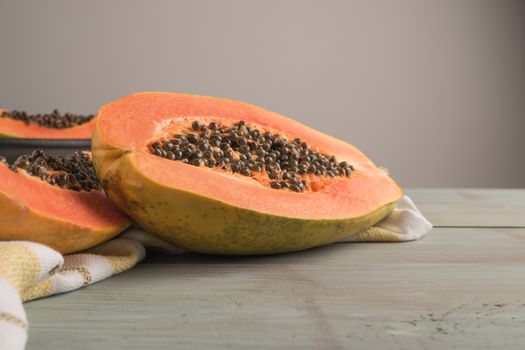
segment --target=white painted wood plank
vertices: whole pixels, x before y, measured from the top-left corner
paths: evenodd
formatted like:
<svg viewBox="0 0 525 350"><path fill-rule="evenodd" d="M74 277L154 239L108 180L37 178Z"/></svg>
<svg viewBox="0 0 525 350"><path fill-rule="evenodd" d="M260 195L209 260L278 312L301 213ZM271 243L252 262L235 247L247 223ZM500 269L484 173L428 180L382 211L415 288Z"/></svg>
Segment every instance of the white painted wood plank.
<svg viewBox="0 0 525 350"><path fill-rule="evenodd" d="M438 227L525 227L525 189L408 189L404 191L414 200L418 207L433 224Z"/></svg>
<svg viewBox="0 0 525 350"><path fill-rule="evenodd" d="M525 189L490 189L468 188L408 188L404 191L412 197L417 199L420 203L464 203L469 204L483 202L481 203L494 204L523 204L525 201Z"/></svg>
<svg viewBox="0 0 525 350"><path fill-rule="evenodd" d="M190 254L176 257L155 256L126 273L73 293L28 303L26 307L31 326L28 349L247 349L400 349L451 349L478 349L489 348L524 349L525 342L525 229L457 228L437 228L421 241L406 243L335 244L331 246L293 254L261 257L214 257Z"/></svg>

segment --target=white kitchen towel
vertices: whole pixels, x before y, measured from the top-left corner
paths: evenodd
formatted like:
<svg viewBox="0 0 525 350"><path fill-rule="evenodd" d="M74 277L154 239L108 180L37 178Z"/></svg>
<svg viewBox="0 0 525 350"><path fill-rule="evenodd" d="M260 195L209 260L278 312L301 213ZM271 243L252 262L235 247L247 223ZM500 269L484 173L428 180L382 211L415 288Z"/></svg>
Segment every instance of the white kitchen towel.
<svg viewBox="0 0 525 350"><path fill-rule="evenodd" d="M78 289L107 278L131 268L145 257L146 249L160 251L166 254L179 254L185 251L137 228L131 228L116 238L84 252L64 256L50 248L36 243L16 241L0 242L0 350L15 350L24 349L29 327L22 303L31 300ZM386 218L374 226L344 240L345 242L372 241L406 241L419 239L433 228L408 197L404 196L396 205L394 211Z"/></svg>

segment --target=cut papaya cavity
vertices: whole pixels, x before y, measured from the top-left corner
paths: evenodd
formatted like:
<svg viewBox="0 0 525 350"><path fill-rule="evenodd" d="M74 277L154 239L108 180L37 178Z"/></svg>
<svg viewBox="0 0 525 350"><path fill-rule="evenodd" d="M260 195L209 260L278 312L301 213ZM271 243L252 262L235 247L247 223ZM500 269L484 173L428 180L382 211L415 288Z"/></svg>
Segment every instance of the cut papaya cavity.
<svg viewBox="0 0 525 350"><path fill-rule="evenodd" d="M41 243L51 247L64 254L80 251L94 246L117 235L130 225L130 220L107 199L95 175L89 153L79 152L68 157L54 156L37 150L30 154L21 156L12 164L8 164L4 158L0 157L0 223L0 240L26 240Z"/></svg>
<svg viewBox="0 0 525 350"><path fill-rule="evenodd" d="M177 123L173 124L166 128L167 134L150 145L150 152L160 157L196 166L202 166L232 174L238 173L255 181L264 186L275 189L284 189L296 192L310 191L315 192L336 181L342 176L349 177L354 167L345 161L337 162L335 155L327 155L312 149L307 143L298 138L292 139L274 130L270 132L263 127L247 124L244 120L228 125L228 121L221 120L218 117L206 124L206 120L192 118L184 118Z"/></svg>
<svg viewBox="0 0 525 350"><path fill-rule="evenodd" d="M92 141L93 160L96 172L110 199L147 231L191 251L218 254L267 254L295 251L331 243L359 232L378 222L391 212L402 191L396 183L355 147L275 113L241 102L211 97L172 93L138 93L121 99L102 107L97 115L97 124Z"/></svg>
<svg viewBox="0 0 525 350"><path fill-rule="evenodd" d="M51 113L45 114L31 114L21 111L8 111L0 109L0 137L27 138L52 139L86 139L91 138L95 125L95 115L81 115L69 113L61 114L56 110Z"/></svg>

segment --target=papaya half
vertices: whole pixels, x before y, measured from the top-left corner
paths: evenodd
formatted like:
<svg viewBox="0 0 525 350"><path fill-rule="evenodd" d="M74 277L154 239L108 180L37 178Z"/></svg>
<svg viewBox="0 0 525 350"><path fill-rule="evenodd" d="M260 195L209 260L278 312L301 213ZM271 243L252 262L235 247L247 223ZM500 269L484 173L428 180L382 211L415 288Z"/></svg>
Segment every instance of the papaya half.
<svg viewBox="0 0 525 350"><path fill-rule="evenodd" d="M196 252L219 254L268 254L296 251L331 243L355 234L373 225L389 214L403 194L401 188L384 172L355 147L273 112L242 102L212 97L162 92L144 92L124 97L100 108L92 141L92 151L95 170L109 198L145 230L181 247Z"/></svg>
<svg viewBox="0 0 525 350"><path fill-rule="evenodd" d="M37 242L51 247L64 254L80 251L94 246L117 235L130 225L130 219L109 201L95 178L88 153L79 153L66 157L55 157L36 149L32 154L19 157L13 164L8 164L4 157L0 157L0 240L25 240Z"/></svg>
<svg viewBox="0 0 525 350"><path fill-rule="evenodd" d="M15 111L9 112L0 108L0 137L25 138L54 139L90 139L96 124L94 116L81 116L67 113L63 115L55 111L53 113L41 115L28 115L28 113Z"/></svg>

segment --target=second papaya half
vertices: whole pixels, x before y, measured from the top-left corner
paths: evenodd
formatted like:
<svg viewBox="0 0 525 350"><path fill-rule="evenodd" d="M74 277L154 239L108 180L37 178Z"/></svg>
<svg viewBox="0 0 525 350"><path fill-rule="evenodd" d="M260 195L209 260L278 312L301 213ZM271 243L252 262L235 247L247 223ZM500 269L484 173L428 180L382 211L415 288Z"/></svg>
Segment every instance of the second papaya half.
<svg viewBox="0 0 525 350"><path fill-rule="evenodd" d="M93 160L97 174L110 199L147 231L191 251L216 254L268 254L296 251L331 243L355 234L373 225L389 214L402 195L402 190L390 177L353 146L273 112L246 103L218 98L174 93L149 92L134 94L105 105L99 111L92 143Z"/></svg>

